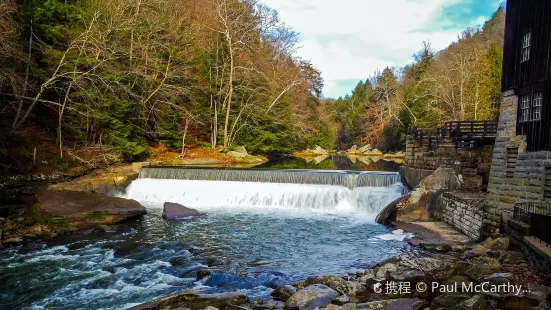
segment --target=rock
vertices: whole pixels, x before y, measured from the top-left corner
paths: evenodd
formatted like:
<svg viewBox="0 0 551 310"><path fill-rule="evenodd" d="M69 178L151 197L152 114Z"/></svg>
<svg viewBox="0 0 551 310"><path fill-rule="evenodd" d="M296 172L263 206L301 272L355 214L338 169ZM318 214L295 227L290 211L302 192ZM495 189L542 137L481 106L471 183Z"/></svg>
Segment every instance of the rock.
<svg viewBox="0 0 551 310"><path fill-rule="evenodd" d="M472 249L468 250L463 253L462 258L464 260L466 260L478 257L486 254L489 252L488 248L485 247L481 245L475 245Z"/></svg>
<svg viewBox="0 0 551 310"><path fill-rule="evenodd" d="M332 304L328 305L326 309L329 310L356 310L356 304L354 303L346 303L348 304L340 305Z"/></svg>
<svg viewBox="0 0 551 310"><path fill-rule="evenodd" d="M368 269L360 275L358 279L358 282L365 285L367 282L368 281L374 278L375 278L375 274L374 270L370 269Z"/></svg>
<svg viewBox="0 0 551 310"><path fill-rule="evenodd" d="M506 285L510 283L512 284L513 275L509 273L495 273L485 277L482 282L487 282L491 285L495 285L495 286L504 284Z"/></svg>
<svg viewBox="0 0 551 310"><path fill-rule="evenodd" d="M246 156L249 155L245 147L243 146L239 146L236 148L236 152L243 154Z"/></svg>
<svg viewBox="0 0 551 310"><path fill-rule="evenodd" d="M311 310L315 309L319 307L321 308L325 307L331 303L339 294L334 290L327 286L322 284L314 284L306 287L298 291L289 298L285 304L285 309L290 310Z"/></svg>
<svg viewBox="0 0 551 310"><path fill-rule="evenodd" d="M381 310L417 310L422 309L426 302L418 298L400 298L402 299L384 300L371 302L358 304L356 305L356 309Z"/></svg>
<svg viewBox="0 0 551 310"><path fill-rule="evenodd" d="M113 227L108 225L98 225L97 224L96 229L102 232L113 232L117 230Z"/></svg>
<svg viewBox="0 0 551 310"><path fill-rule="evenodd" d="M485 240L483 244L487 248L493 250L499 250L504 251L508 250L510 241L508 237L504 236L502 236L495 239L491 238L491 237Z"/></svg>
<svg viewBox="0 0 551 310"><path fill-rule="evenodd" d="M452 247L448 244L434 244L420 243L419 246L424 249L431 252L442 253L446 253L452 250Z"/></svg>
<svg viewBox="0 0 551 310"><path fill-rule="evenodd" d="M528 284L526 296L529 298L534 299L540 301L540 302L545 301L549 298L551 293L551 289L542 285L536 284Z"/></svg>
<svg viewBox="0 0 551 310"><path fill-rule="evenodd" d="M372 146L370 144L366 144L368 145L362 146L362 147L358 149L358 153L362 153L362 154L366 153L370 153L372 150Z"/></svg>
<svg viewBox="0 0 551 310"><path fill-rule="evenodd" d="M178 256L170 258L169 263L173 266L187 266L185 265L189 264L189 258L185 256Z"/></svg>
<svg viewBox="0 0 551 310"><path fill-rule="evenodd" d="M450 292L448 293L444 293L434 298L431 304L431 309L446 308L448 308L459 304L471 298L470 294L464 293Z"/></svg>
<svg viewBox="0 0 551 310"><path fill-rule="evenodd" d="M345 294L350 296L354 296L365 293L367 290L364 286L359 283L347 281L337 276L329 275L322 275L324 276L311 277L306 280L303 285L306 287L313 284L322 284L327 286L341 294Z"/></svg>
<svg viewBox="0 0 551 310"><path fill-rule="evenodd" d="M383 155L383 154L380 150L376 149L372 150L369 154L371 155L375 155L375 156L379 155Z"/></svg>
<svg viewBox="0 0 551 310"><path fill-rule="evenodd" d="M197 272L196 277L197 280L200 280L206 277L211 275L211 272L206 270L201 270Z"/></svg>
<svg viewBox="0 0 551 310"><path fill-rule="evenodd" d="M523 310L538 306L540 302L536 299L523 295L509 294L498 298L498 302L500 309L515 310Z"/></svg>
<svg viewBox="0 0 551 310"><path fill-rule="evenodd" d="M48 225L57 233L93 228L99 225L110 225L118 223L146 214L146 209L136 201L117 197L109 197L102 195L93 193L63 190L49 190L43 192L38 195L38 203L31 208L31 213L33 217L38 223Z"/></svg>
<svg viewBox="0 0 551 310"><path fill-rule="evenodd" d="M487 303L485 297L482 295L476 295L467 300L464 301L459 304L449 308L447 309L451 310L486 310L487 308Z"/></svg>
<svg viewBox="0 0 551 310"><path fill-rule="evenodd" d="M200 215L199 211L194 209L188 208L180 204L168 202L165 202L163 208L163 218L171 220L198 216Z"/></svg>
<svg viewBox="0 0 551 310"><path fill-rule="evenodd" d="M330 153L328 152L324 149L319 146L316 146L311 152L312 154L317 155L327 155Z"/></svg>
<svg viewBox="0 0 551 310"><path fill-rule="evenodd" d="M469 277L463 276L454 276L442 282L442 286L457 288L458 293L470 293L472 292L468 292L468 287L472 282Z"/></svg>
<svg viewBox="0 0 551 310"><path fill-rule="evenodd" d="M525 264L526 262L524 258L524 254L520 252L514 251L498 251L492 250L487 253L489 257L491 257L497 259L501 264L505 264L516 265Z"/></svg>
<svg viewBox="0 0 551 310"><path fill-rule="evenodd" d="M339 296L332 301L332 304L337 305L343 305L349 303L350 303L350 297L349 297L346 295L342 295L340 296Z"/></svg>
<svg viewBox="0 0 551 310"><path fill-rule="evenodd" d="M486 263L475 263L464 273L472 279L479 281L490 275L499 271L499 268L496 268L496 267Z"/></svg>
<svg viewBox="0 0 551 310"><path fill-rule="evenodd" d="M245 154L234 151L230 151L226 153L226 155L236 158L245 158L249 155L247 154Z"/></svg>
<svg viewBox="0 0 551 310"><path fill-rule="evenodd" d="M398 273L395 273L391 275L391 280L395 282L406 282L412 284L410 285L414 285L420 282L424 282L427 277L426 276L423 272L415 270L410 270L412 271L406 271Z"/></svg>
<svg viewBox="0 0 551 310"><path fill-rule="evenodd" d="M379 224L385 225L389 225L396 220L398 206L407 202L410 196L410 193L398 198L392 202L380 211L376 218L376 222Z"/></svg>
<svg viewBox="0 0 551 310"><path fill-rule="evenodd" d="M390 279L390 274L398 271L398 267L396 263L389 262L385 262L385 263L379 265L374 269L375 271L375 276L378 278L383 278Z"/></svg>
<svg viewBox="0 0 551 310"><path fill-rule="evenodd" d="M358 150L358 149L357 145L353 145L348 151L347 149L347 153L356 154Z"/></svg>
<svg viewBox="0 0 551 310"><path fill-rule="evenodd" d="M393 202L382 211L386 216L379 215L376 219L377 223L384 224L394 220L403 222L428 221L432 219L437 208L437 198L443 191L458 189L462 186L462 178L451 168L439 168L421 182L407 197Z"/></svg>
<svg viewBox="0 0 551 310"><path fill-rule="evenodd" d="M271 296L282 301L286 302L292 295L296 293L296 288L290 285L284 285L277 287L271 294Z"/></svg>
<svg viewBox="0 0 551 310"><path fill-rule="evenodd" d="M185 290L162 297L156 299L130 308L127 310L155 310L181 308L188 308L192 310L202 310L209 306L221 309L231 305L241 305L250 303L249 298L244 294L235 292L229 293L206 294L202 294L192 290Z"/></svg>
<svg viewBox="0 0 551 310"><path fill-rule="evenodd" d="M208 306L203 310L220 310L218 308L210 306Z"/></svg>
<svg viewBox="0 0 551 310"><path fill-rule="evenodd" d="M2 242L4 245L8 245L8 244L12 245L13 244L17 244L23 242L23 239L20 237L11 237L4 240L2 240Z"/></svg>
<svg viewBox="0 0 551 310"><path fill-rule="evenodd" d="M251 307L254 310L266 310L281 309L284 307L284 303L282 301L278 301L271 299L267 299L269 300L255 300Z"/></svg>

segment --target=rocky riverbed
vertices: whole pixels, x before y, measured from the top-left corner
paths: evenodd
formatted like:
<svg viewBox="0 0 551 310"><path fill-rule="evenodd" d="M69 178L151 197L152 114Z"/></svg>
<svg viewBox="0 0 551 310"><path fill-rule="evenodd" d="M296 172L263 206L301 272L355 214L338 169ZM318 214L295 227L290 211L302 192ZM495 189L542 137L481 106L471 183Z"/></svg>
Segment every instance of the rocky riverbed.
<svg viewBox="0 0 551 310"><path fill-rule="evenodd" d="M388 259L362 272L350 276L323 275L308 278L303 281L283 285L275 288L269 299L251 300L241 293L203 294L187 290L129 308L133 310L152 309L238 309L243 310L288 309L310 310L317 309L394 309L398 310L441 309L466 310L497 309L549 309L548 303L551 299L551 288L547 287L546 275L528 265L521 252L509 251L509 240L506 236L496 233L482 243L469 246L446 247L425 245L425 251Z"/></svg>

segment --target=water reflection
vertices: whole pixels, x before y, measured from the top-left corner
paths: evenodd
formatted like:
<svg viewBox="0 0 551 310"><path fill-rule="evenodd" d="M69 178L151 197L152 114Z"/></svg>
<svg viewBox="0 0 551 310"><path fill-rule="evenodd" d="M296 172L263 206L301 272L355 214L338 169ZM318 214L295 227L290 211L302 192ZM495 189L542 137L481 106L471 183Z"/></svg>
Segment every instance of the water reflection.
<svg viewBox="0 0 551 310"><path fill-rule="evenodd" d="M296 157L292 158L286 158L268 162L255 168L272 169L313 169L336 170L372 171L398 171L401 164L399 161L391 161L378 157L357 156L351 155L346 156L330 155L324 155L316 157L300 158Z"/></svg>

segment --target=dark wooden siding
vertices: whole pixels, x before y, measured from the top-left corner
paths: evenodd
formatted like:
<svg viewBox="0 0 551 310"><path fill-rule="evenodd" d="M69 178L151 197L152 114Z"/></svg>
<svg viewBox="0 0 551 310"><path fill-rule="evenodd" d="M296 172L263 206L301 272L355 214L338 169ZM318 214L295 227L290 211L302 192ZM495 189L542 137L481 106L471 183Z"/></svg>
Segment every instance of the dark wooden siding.
<svg viewBox="0 0 551 310"><path fill-rule="evenodd" d="M502 85L503 91L514 90L519 99L519 108L516 120L520 120L520 109L522 96L543 91L542 113L540 121L532 121L524 123L517 122L517 135L527 135L527 151L551 150L551 0L508 0L506 10L506 25L504 47L503 72ZM521 56L523 37L527 32L531 32L530 60L521 63Z"/></svg>
<svg viewBox="0 0 551 310"><path fill-rule="evenodd" d="M508 0L506 10L506 25L504 49L503 74L502 85L503 91L519 88L551 79L551 0ZM525 62L521 63L521 52L523 35L528 32L532 32L532 38L530 60Z"/></svg>
<svg viewBox="0 0 551 310"><path fill-rule="evenodd" d="M517 135L525 135L527 140L527 151L551 150L551 80L548 81L527 86L517 89L516 92L519 98L518 106L521 106L522 96L539 92L543 92L542 114L540 121L531 121L523 123L517 122ZM517 120L520 120L520 108L517 111Z"/></svg>

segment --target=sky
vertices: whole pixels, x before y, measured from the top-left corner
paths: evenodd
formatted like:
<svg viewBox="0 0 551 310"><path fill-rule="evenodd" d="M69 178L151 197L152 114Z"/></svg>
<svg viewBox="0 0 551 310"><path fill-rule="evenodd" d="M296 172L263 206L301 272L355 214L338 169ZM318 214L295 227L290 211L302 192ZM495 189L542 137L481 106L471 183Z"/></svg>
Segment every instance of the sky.
<svg viewBox="0 0 551 310"><path fill-rule="evenodd" d="M298 55L303 59L311 61L315 67L321 70L325 83L323 95L328 98L336 98L347 94L362 80L387 67L400 67L412 62L414 54L421 49L423 41L429 41L435 50L441 50L457 39L460 33L468 27L482 25L498 8L503 0L261 0L266 4L279 12L280 19L300 34Z"/></svg>

